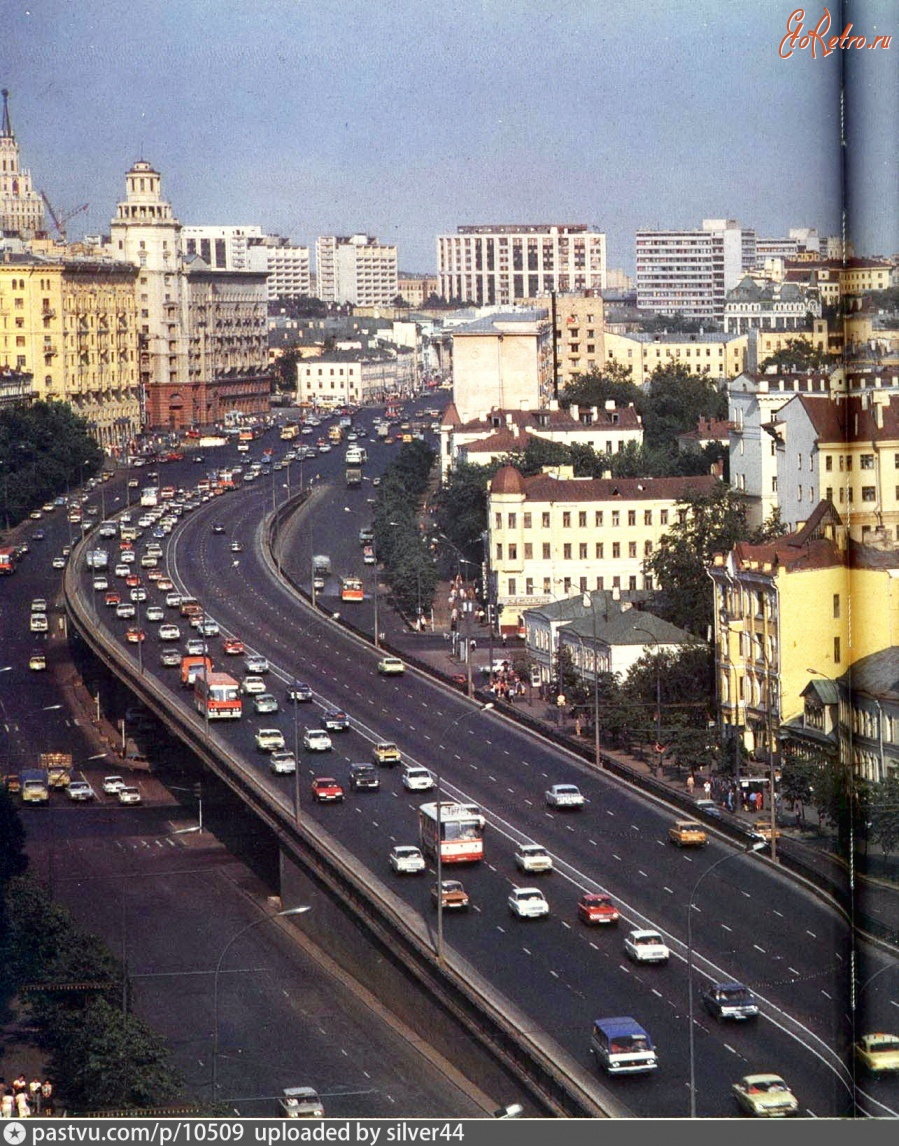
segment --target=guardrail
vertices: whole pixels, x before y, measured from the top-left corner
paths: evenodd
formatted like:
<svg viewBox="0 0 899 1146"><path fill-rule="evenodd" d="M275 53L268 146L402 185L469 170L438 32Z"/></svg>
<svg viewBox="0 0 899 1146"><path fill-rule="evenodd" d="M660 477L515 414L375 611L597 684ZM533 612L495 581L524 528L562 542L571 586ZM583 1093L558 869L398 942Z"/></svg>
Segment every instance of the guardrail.
<svg viewBox="0 0 899 1146"><path fill-rule="evenodd" d="M557 1117L625 1117L634 1115L546 1035L534 1030L532 1022L450 948L442 966L431 947L419 916L409 911L401 899L357 873L357 860L315 823L309 828L273 797L255 772L208 736L205 723L196 713L172 702L172 694L151 675L143 674L96 620L83 600L76 575L87 538L77 544L63 580L64 598L68 617L94 652L219 777L231 787L272 832L281 847L299 858L318 883L351 909L373 940L385 948L442 1007L520 1080L541 1107Z"/></svg>

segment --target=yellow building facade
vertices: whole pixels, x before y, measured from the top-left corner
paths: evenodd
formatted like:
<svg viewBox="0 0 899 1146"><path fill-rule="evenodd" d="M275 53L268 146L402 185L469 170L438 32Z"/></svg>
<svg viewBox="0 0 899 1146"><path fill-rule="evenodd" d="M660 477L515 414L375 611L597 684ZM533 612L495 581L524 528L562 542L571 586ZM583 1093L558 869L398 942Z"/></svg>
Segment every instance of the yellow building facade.
<svg viewBox="0 0 899 1146"><path fill-rule="evenodd" d="M502 627L515 631L521 612L561 597L596 590L651 590L651 579L644 567L685 508L677 504L693 493L709 495L717 483L714 477L615 479L573 478L571 467L557 467L526 479L513 466L505 466L494 476L488 491L490 563L496 582Z"/></svg>
<svg viewBox="0 0 899 1146"><path fill-rule="evenodd" d="M725 736L734 729L749 751L763 758L770 748L777 755L779 725L803 711L802 693L813 670L828 680L839 678L851 662L850 623L850 580L845 547L845 533L835 511L824 502L803 530L766 545L739 544L728 554L717 554L709 570L714 592L714 637L719 721Z"/></svg>
<svg viewBox="0 0 899 1146"><path fill-rule="evenodd" d="M648 383L653 372L659 367L664 368L680 363L695 377L706 375L712 378L736 377L746 369L748 335L704 334L673 334L613 333L607 330L604 335L605 355L604 366L615 364L631 368L633 382L641 387Z"/></svg>
<svg viewBox="0 0 899 1146"><path fill-rule="evenodd" d="M86 260L41 260L27 255L0 264L0 366L32 373L35 398L67 402L88 421L94 438L103 446L126 445L140 430L142 420L138 368L138 338L135 297L136 267L120 263Z"/></svg>

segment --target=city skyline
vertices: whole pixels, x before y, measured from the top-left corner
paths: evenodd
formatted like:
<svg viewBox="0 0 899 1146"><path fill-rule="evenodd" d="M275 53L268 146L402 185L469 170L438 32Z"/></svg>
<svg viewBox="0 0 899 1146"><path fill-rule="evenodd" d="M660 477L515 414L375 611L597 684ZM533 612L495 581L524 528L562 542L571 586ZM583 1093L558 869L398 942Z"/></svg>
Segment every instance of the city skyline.
<svg viewBox="0 0 899 1146"><path fill-rule="evenodd" d="M846 194L850 234L858 254L889 255L899 251L896 164L890 127L897 100L896 49L813 56L808 48L781 59L781 46L794 3L764 0L748 12L705 0L680 13L653 0L596 11L583 0L563 0L550 12L528 0L514 6L464 0L443 14L408 0L366 7L354 0L320 5L279 0L162 3L135 0L125 21L111 0L38 0L11 16L12 35L0 48L0 85L9 88L11 117L26 168L60 215L88 202L69 234L108 232L127 168L144 157L163 175L163 194L183 224L255 224L313 249L318 235L367 233L397 247L402 271L436 273L436 237L466 224L576 222L608 235L608 265L633 272L635 232L642 228L695 228L707 217L732 217L766 237L814 225L822 235L840 233L844 181L840 140L840 87L846 92ZM848 0L842 11L858 33L889 34L887 0ZM816 26L821 14L808 8L806 26Z"/></svg>

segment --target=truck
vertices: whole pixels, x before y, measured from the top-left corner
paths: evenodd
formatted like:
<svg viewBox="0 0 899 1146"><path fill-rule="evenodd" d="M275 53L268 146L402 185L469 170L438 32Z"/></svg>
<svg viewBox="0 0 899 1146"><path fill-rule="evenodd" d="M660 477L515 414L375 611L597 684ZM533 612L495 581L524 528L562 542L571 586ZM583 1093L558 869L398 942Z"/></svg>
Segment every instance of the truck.
<svg viewBox="0 0 899 1146"><path fill-rule="evenodd" d="M610 1075L645 1073L655 1070L658 1065L657 1057L651 1037L637 1021L628 1015L619 1017L601 1018L594 1021L590 1042L590 1050L601 1067Z"/></svg>
<svg viewBox="0 0 899 1146"><path fill-rule="evenodd" d="M14 573L16 569L16 552L14 548L10 547L0 549L0 575L8 575Z"/></svg>
<svg viewBox="0 0 899 1146"><path fill-rule="evenodd" d="M346 488L359 488L362 483L362 471L361 466L348 464L345 471L345 480Z"/></svg>
<svg viewBox="0 0 899 1146"><path fill-rule="evenodd" d="M29 769L22 771L20 775L21 785L21 792L23 803L47 803L49 799L48 773L43 769Z"/></svg>
<svg viewBox="0 0 899 1146"><path fill-rule="evenodd" d="M387 438L390 433L390 424L387 422L379 422L376 427L377 437L382 440Z"/></svg>
<svg viewBox="0 0 899 1146"><path fill-rule="evenodd" d="M280 440L287 441L294 440L299 436L300 430L298 423L294 422L286 422L282 427L279 435Z"/></svg>
<svg viewBox="0 0 899 1146"><path fill-rule="evenodd" d="M325 555L314 555L312 559L312 566L313 576L326 577L330 576L331 572L331 561L329 556Z"/></svg>
<svg viewBox="0 0 899 1146"><path fill-rule="evenodd" d="M341 443L343 436L343 429L338 425L331 425L328 430L328 440L333 445L338 445Z"/></svg>
<svg viewBox="0 0 899 1146"><path fill-rule="evenodd" d="M40 769L46 772L48 785L51 788L67 788L71 780L73 764L73 758L70 753L54 752L40 754L39 761Z"/></svg>
<svg viewBox="0 0 899 1146"><path fill-rule="evenodd" d="M193 688L196 678L204 673L211 673L213 669L211 657L200 655L184 655L181 660L180 671L181 687Z"/></svg>

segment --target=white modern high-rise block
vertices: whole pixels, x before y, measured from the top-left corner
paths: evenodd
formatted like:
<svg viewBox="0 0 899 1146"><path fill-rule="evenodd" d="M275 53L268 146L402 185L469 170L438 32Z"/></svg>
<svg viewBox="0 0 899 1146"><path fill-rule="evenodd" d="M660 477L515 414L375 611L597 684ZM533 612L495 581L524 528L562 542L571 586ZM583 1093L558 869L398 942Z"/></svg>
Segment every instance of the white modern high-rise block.
<svg viewBox="0 0 899 1146"><path fill-rule="evenodd" d="M240 226L195 225L183 227L181 233L182 255L199 255L210 269L247 271L257 269L251 266L249 251L254 240L259 241L263 236L262 228L256 225Z"/></svg>
<svg viewBox="0 0 899 1146"><path fill-rule="evenodd" d="M326 302L359 306L376 306L389 305L398 293L397 250L395 246L382 245L372 236L358 233L350 236L321 236L316 243L317 297Z"/></svg>
<svg viewBox="0 0 899 1146"><path fill-rule="evenodd" d="M504 225L459 226L456 233L437 236L439 292L444 298L472 302L479 306L512 304L519 300L557 293L604 289L606 273L606 243L604 234L589 229L586 224Z"/></svg>
<svg viewBox="0 0 899 1146"><path fill-rule="evenodd" d="M733 219L705 219L700 230L688 231L666 230L639 230L636 235L636 279L638 308L665 314L682 313L686 318L719 322L723 321L726 292L735 287L744 274L755 269L756 255L756 236L754 231L743 228Z"/></svg>

